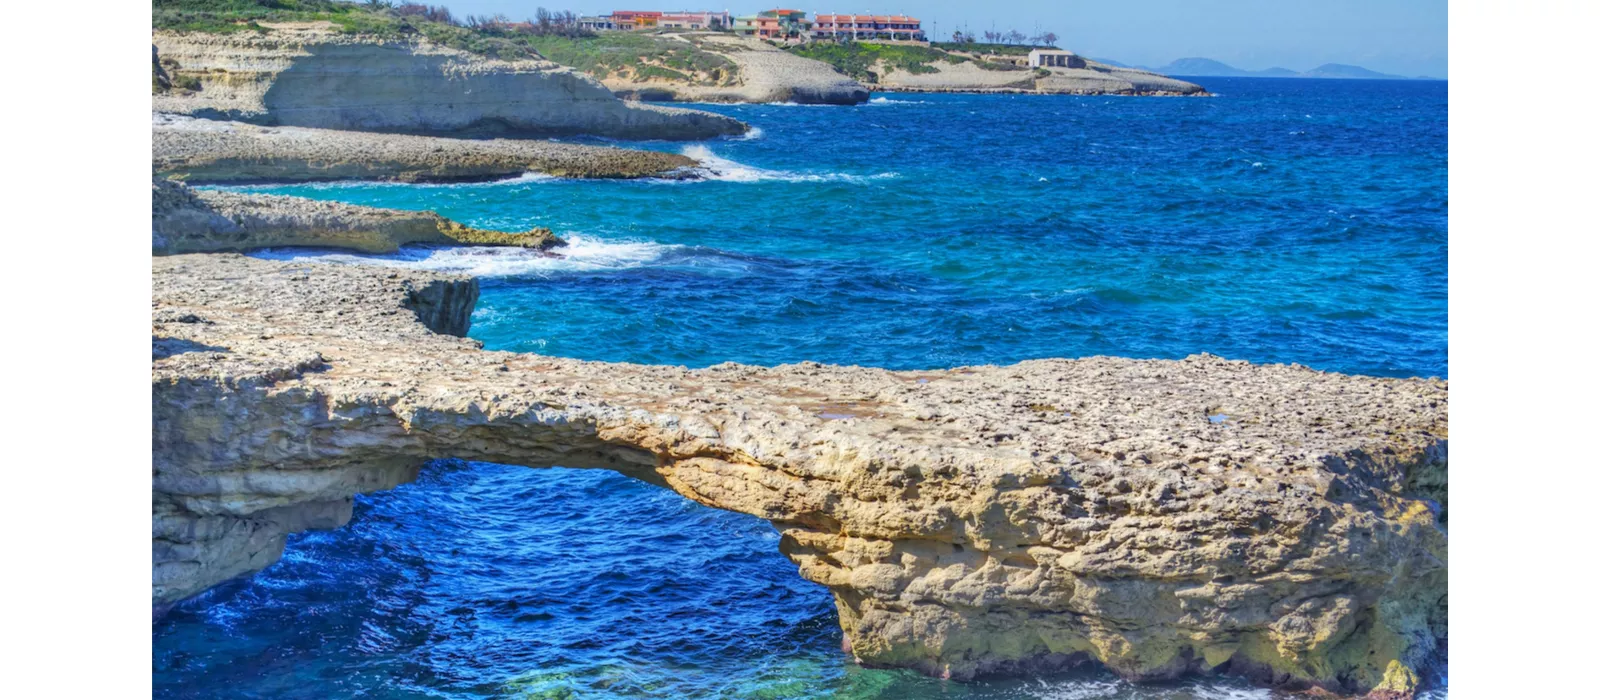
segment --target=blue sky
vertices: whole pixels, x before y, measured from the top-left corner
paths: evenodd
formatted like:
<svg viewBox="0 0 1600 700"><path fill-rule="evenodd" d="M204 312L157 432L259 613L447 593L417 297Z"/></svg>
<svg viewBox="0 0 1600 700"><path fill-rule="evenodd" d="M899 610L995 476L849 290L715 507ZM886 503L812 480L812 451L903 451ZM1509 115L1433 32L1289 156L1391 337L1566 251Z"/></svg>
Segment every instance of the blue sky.
<svg viewBox="0 0 1600 700"><path fill-rule="evenodd" d="M1058 43L1083 55L1155 67L1183 57L1209 57L1247 70L1279 66L1302 71L1324 63L1349 63L1388 73L1447 77L1447 0L1126 0L1117 2L1068 0L1014 0L1010 2L974 2L970 0L824 0L784 5L813 13L904 13L919 17L942 38L964 25L976 31L1017 29L1027 34L1048 30L1061 37ZM686 0L534 0L431 0L448 6L457 15L503 13L517 20L530 16L538 5L596 15L615 9L664 10L703 9ZM774 5L750 2L729 4L726 0L703 7L745 15Z"/></svg>

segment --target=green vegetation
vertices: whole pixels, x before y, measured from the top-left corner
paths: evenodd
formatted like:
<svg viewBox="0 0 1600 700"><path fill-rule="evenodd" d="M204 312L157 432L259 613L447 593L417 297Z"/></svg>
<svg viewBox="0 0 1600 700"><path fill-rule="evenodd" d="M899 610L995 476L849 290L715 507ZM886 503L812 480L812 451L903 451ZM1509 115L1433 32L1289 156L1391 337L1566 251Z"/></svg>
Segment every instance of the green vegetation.
<svg viewBox="0 0 1600 700"><path fill-rule="evenodd" d="M153 24L154 28L190 32L227 33L242 31L264 31L256 22L263 21L306 21L347 19L350 14L368 14L366 8L351 3L328 0L153 0Z"/></svg>
<svg viewBox="0 0 1600 700"><path fill-rule="evenodd" d="M1047 45L1022 45L995 43L969 42L935 42L931 44L932 47L948 51L959 51L983 55L1014 56L1024 56L1034 49L1054 49L1058 47Z"/></svg>
<svg viewBox="0 0 1600 700"><path fill-rule="evenodd" d="M938 44L928 47L898 44L880 44L869 42L813 42L788 49L794 54L828 63L856 80L867 82L872 80L870 73L874 66L880 63L885 72L903 70L915 74L938 73L938 69L930 64L939 61L956 64L972 61L979 69L1000 71L1027 70L1011 64L977 60L951 53L942 47L966 48L970 44Z"/></svg>
<svg viewBox="0 0 1600 700"><path fill-rule="evenodd" d="M730 82L737 73L737 65L723 56L699 49L692 43L655 34L628 32L606 32L586 37L536 36L529 39L530 45L549 60L577 69L602 79L624 71L638 83L653 77L692 82L696 81L723 84Z"/></svg>
<svg viewBox="0 0 1600 700"><path fill-rule="evenodd" d="M373 0L360 3L331 0L154 0L153 27L180 32L231 33L245 31L265 31L260 22L330 22L343 33L388 37L421 36L437 44L488 57L509 60L545 58L603 78L623 71L637 82L653 78L718 83L732 81L738 67L725 57L698 49L694 44L657 35L626 32L594 33L578 29L573 13L550 13L539 7L536 20L515 23L502 16L489 18L467 17L459 21L443 6Z"/></svg>
<svg viewBox="0 0 1600 700"><path fill-rule="evenodd" d="M153 28L185 32L228 33L243 31L265 31L260 22L331 22L340 32L396 38L406 35L420 35L436 43L481 55L508 60L537 58L518 29L509 23L489 23L470 28L458 25L447 8L416 4L400 4L379 0L359 4L332 0L153 0Z"/></svg>
<svg viewBox="0 0 1600 700"><path fill-rule="evenodd" d="M902 69L915 74L936 73L938 69L928 64L938 61L950 63L961 63L969 60L937 49L913 45L881 44L866 42L846 42L838 43L817 42L800 45L789 49L794 54L828 63L847 75L859 81L871 80L870 71L875 64L881 62L886 70Z"/></svg>

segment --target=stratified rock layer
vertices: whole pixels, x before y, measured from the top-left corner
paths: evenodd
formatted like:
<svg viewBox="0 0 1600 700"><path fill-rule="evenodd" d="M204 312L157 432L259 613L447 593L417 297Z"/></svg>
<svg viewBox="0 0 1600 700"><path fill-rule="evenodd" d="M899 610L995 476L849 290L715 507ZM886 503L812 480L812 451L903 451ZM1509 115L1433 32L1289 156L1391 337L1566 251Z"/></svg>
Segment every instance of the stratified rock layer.
<svg viewBox="0 0 1600 700"><path fill-rule="evenodd" d="M546 228L514 233L474 229L430 212L401 211L286 196L194 190L178 182L157 179L152 182L152 251L156 254L250 250L283 246L339 248L370 253L390 253L407 244L506 246L546 249L566 244Z"/></svg>
<svg viewBox="0 0 1600 700"><path fill-rule="evenodd" d="M326 27L277 25L267 32L200 33L154 32L153 42L172 85L193 81L199 88L166 90L153 97L156 111L260 124L443 135L486 135L536 136L590 134L617 138L690 140L745 133L749 127L733 118L700 111L624 103L593 79L548 61L499 61L432 44L421 38L395 39L337 33Z"/></svg>
<svg viewBox="0 0 1600 700"><path fill-rule="evenodd" d="M153 115L152 169L156 175L198 183L292 182L357 179L408 182L463 182L507 179L534 172L560 177L621 179L632 178L682 179L695 176L696 161L678 154L518 139L465 139L291 127L268 127L163 114Z"/></svg>
<svg viewBox="0 0 1600 700"><path fill-rule="evenodd" d="M352 494L404 483L428 458L451 457L524 465L606 468L668 487L696 501L769 519L801 575L832 590L850 648L861 662L955 677L1043 668L1090 658L1134 679L1222 669L1281 684L1408 694L1444 635L1447 541L1433 496L1446 488L1447 386L1441 381L1368 378L1194 356L1178 362L1093 358L915 372L805 364L766 368L727 364L702 369L599 363L482 350L464 335L478 290L471 280L384 269L277 263L230 254L157 257L153 262L154 604L158 609L276 560L288 532L344 523Z"/></svg>

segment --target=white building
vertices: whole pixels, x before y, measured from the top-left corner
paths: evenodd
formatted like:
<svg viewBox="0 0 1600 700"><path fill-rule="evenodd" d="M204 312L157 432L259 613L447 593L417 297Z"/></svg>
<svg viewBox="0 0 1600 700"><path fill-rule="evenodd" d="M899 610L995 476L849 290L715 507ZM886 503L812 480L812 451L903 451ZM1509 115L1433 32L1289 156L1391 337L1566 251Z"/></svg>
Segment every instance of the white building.
<svg viewBox="0 0 1600 700"><path fill-rule="evenodd" d="M1036 68L1042 67L1079 68L1086 68L1086 62L1071 51L1044 49L1036 49L1029 52L1028 59L1028 66Z"/></svg>

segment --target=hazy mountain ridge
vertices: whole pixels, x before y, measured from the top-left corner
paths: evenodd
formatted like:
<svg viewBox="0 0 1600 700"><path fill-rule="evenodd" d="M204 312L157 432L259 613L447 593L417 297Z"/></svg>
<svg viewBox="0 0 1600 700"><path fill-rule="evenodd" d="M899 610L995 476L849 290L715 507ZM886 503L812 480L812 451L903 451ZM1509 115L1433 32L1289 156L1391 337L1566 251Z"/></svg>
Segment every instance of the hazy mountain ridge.
<svg viewBox="0 0 1600 700"><path fill-rule="evenodd" d="M1216 60L1202 57L1189 57L1175 60L1164 66L1153 68L1138 66L1134 67L1166 75L1176 75L1210 77L1266 77L1289 78L1356 79L1431 80L1438 79L1424 76L1413 77L1381 73L1362 67L1348 64L1328 63L1302 72L1280 67L1274 67L1262 70L1249 70L1237 68ZM1122 65L1105 59L1096 60L1113 65Z"/></svg>

